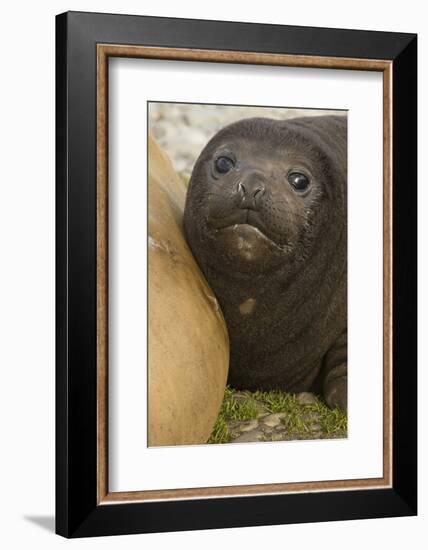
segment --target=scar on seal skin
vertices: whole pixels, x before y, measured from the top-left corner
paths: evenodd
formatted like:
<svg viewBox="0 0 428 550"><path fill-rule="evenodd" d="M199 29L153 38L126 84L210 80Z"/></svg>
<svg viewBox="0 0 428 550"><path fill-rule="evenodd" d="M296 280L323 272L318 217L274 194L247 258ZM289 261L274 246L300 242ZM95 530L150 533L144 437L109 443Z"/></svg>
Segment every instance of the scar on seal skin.
<svg viewBox="0 0 428 550"><path fill-rule="evenodd" d="M242 315L247 315L252 313L253 312L256 301L254 298L249 298L239 306L239 310Z"/></svg>
<svg viewBox="0 0 428 550"><path fill-rule="evenodd" d="M220 303L229 332L231 352L230 357L229 384L238 389L261 390L280 389L291 392L312 391L321 392L330 407L347 407L347 117L321 116L300 118L283 121L264 118L245 119L223 128L209 141L195 164L188 188L184 216L184 230L191 250Z"/></svg>

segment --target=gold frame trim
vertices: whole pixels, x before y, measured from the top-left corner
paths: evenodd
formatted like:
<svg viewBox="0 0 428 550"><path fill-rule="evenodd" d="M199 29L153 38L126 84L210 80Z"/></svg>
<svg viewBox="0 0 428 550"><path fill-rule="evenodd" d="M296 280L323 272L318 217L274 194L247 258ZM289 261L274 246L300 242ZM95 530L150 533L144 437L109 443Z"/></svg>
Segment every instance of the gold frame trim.
<svg viewBox="0 0 428 550"><path fill-rule="evenodd" d="M116 503L149 501L175 499L206 498L301 492L386 488L392 486L392 99L392 62L383 60L368 60L356 58L345 58L194 49L98 44L97 49L97 505ZM383 427L383 478L232 486L122 492L109 492L108 486L108 265L108 57L122 57L267 65L373 71L383 72L383 281L384 285L383 308L383 389L384 404Z"/></svg>

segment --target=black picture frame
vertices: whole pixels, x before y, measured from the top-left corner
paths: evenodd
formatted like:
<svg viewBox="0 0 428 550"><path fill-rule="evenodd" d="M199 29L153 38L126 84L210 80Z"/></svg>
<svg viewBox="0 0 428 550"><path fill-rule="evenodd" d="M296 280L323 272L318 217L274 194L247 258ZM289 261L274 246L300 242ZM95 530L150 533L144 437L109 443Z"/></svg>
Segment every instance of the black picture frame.
<svg viewBox="0 0 428 550"><path fill-rule="evenodd" d="M56 533L66 537L76 537L311 522L415 515L417 510L417 187L417 35L410 34L119 15L69 12L56 17ZM96 48L100 43L175 48L269 53L368 60L387 60L392 62L392 274L392 329L393 475L391 488L343 490L251 496L98 504L97 497L97 393L96 236L97 109L96 100L97 59Z"/></svg>

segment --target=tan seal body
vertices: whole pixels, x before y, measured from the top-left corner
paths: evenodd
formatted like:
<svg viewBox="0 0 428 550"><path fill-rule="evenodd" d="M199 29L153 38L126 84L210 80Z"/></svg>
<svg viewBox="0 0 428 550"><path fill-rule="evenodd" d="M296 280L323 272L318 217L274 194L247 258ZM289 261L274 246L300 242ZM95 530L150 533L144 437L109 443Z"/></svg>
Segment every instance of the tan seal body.
<svg viewBox="0 0 428 550"><path fill-rule="evenodd" d="M229 345L226 327L216 299L195 261L183 236L182 221L186 189L175 172L169 160L151 138L149 144L149 223L148 234L149 302L149 350L148 405L149 411L148 440L150 446L190 444L205 443L209 437L221 406L228 373Z"/></svg>

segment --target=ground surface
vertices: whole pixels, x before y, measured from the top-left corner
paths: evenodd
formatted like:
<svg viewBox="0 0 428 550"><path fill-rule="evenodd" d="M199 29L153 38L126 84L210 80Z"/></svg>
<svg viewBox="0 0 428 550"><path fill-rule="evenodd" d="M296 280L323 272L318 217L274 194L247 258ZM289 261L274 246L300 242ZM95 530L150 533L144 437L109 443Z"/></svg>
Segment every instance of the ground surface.
<svg viewBox="0 0 428 550"><path fill-rule="evenodd" d="M337 410L331 411L315 395L308 393L295 395L278 392L235 392L227 387L220 413L210 439L210 443L220 443L309 439L344 438L347 434L347 416ZM243 118L258 116L269 117L283 120L300 116L319 116L325 114L345 114L339 111L330 111L284 108L238 107L214 105L200 105L165 103L150 103L149 112L150 131L169 156L177 172L188 183L193 166L201 151L211 137L224 126Z"/></svg>
<svg viewBox="0 0 428 550"><path fill-rule="evenodd" d="M302 439L320 439L343 438L347 436L347 419L345 414L337 409L331 410L312 393L289 394L281 392L237 392L227 387L221 410L210 438L209 443L238 443L260 441L278 441Z"/></svg>

